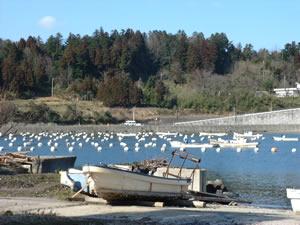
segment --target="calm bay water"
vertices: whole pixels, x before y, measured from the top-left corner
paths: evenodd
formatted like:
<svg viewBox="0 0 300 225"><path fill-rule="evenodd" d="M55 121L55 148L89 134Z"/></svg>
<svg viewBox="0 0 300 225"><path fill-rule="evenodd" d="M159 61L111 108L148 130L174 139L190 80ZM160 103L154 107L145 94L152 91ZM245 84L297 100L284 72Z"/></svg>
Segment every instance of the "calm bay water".
<svg viewBox="0 0 300 225"><path fill-rule="evenodd" d="M264 133L264 140L260 139L259 152L255 153L252 149L244 149L239 153L234 149L223 149L218 154L214 148L208 149L204 153L199 149L188 149L189 152L201 158L201 167L207 169L209 179L221 178L230 191L236 192L242 197L252 200L254 204L262 206L290 208L290 203L286 196L285 187L295 187L300 188L300 142L274 142L271 137L283 135L277 134ZM139 152L135 152L134 147L137 140L133 137L125 138L121 141L126 143L129 148L128 152L124 152L119 140L115 135L112 139L102 141L104 136L94 138L87 143L80 136L78 140L74 139L73 141L69 135L55 141L59 144L56 152L51 152L50 148L47 144L50 139L54 139L48 136L42 137L40 141L34 139L30 145L36 148L30 155L77 155L76 166L79 167L85 164L114 163L129 163L146 159L163 158L170 159L172 150L167 140L154 136L145 137L145 141L139 143L140 148ZM24 141L22 136L15 136L16 140L13 146L9 147L10 140L4 140L8 137L0 137L0 146L3 146L4 151L16 151L18 146L23 146L23 142L27 142L31 139L28 135ZM157 138L156 147L145 147L145 144L150 142L153 137ZM66 138L70 143L75 141L74 150L70 153L66 144ZM96 142L102 147L102 151L98 152L91 142ZM165 152L161 152L160 148L166 142L167 147ZM271 147L278 147L278 153L271 153ZM286 134L287 137L300 137L300 134ZM199 137L196 134L193 138L189 137L197 142L201 142ZM182 140L183 136L177 136L174 140ZM84 145L81 149L78 145L79 141ZM294 148L298 149L293 154L290 150ZM44 145L37 147L38 141ZM202 142L205 143L208 141L206 137ZM187 166L192 166L192 164L187 164ZM113 147L108 146L112 143ZM232 138L228 136L225 138Z"/></svg>

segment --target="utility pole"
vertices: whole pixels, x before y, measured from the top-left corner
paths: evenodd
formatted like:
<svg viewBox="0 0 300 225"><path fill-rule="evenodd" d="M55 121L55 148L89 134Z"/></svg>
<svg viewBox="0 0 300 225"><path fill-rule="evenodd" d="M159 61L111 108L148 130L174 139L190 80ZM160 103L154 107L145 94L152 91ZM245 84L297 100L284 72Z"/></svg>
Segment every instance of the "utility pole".
<svg viewBox="0 0 300 225"><path fill-rule="evenodd" d="M135 121L135 107L133 107L133 121Z"/></svg>
<svg viewBox="0 0 300 225"><path fill-rule="evenodd" d="M53 98L54 94L54 78L52 78L51 83L51 95Z"/></svg>

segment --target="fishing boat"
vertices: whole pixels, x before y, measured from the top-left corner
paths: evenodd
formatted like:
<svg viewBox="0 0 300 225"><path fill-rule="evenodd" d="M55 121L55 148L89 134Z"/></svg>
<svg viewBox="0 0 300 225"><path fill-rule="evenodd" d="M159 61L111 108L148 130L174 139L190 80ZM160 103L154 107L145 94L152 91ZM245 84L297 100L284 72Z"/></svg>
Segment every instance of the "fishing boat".
<svg viewBox="0 0 300 225"><path fill-rule="evenodd" d="M83 172L93 180L95 187L96 195L105 199L108 201L121 200L140 200L138 199L154 201L155 200L161 200L181 198L185 195L188 190L188 187L192 182L191 178L194 172L194 169L190 177L181 177L181 168L178 174L171 174L169 171L170 165L174 157L178 155L181 159L190 160L198 164L199 164L200 160L193 157L189 154L185 152L173 151L172 154L172 158L163 176L157 176L139 172L127 170L110 166L83 166Z"/></svg>
<svg viewBox="0 0 300 225"><path fill-rule="evenodd" d="M300 189L287 188L286 190L287 192L287 199L288 197L291 201L292 208L294 212L299 213L300 213Z"/></svg>
<svg viewBox="0 0 300 225"><path fill-rule="evenodd" d="M177 136L178 134L178 133L164 132L156 132L156 135L161 136Z"/></svg>
<svg viewBox="0 0 300 225"><path fill-rule="evenodd" d="M242 138L235 140L226 140L219 138L217 139L210 139L210 144L212 144L214 146L218 146L222 148L254 148L258 146L260 144L257 142L248 142L247 139L242 139Z"/></svg>
<svg viewBox="0 0 300 225"><path fill-rule="evenodd" d="M117 136L120 137L136 137L136 134L134 133L117 133Z"/></svg>
<svg viewBox="0 0 300 225"><path fill-rule="evenodd" d="M253 140L261 138L264 135L260 134L255 134L251 131L248 132L241 133L237 133L235 132L234 131L233 136L234 139L245 138Z"/></svg>
<svg viewBox="0 0 300 225"><path fill-rule="evenodd" d="M216 136L220 137L228 135L225 133L211 133L205 132L201 132L200 131L199 136Z"/></svg>
<svg viewBox="0 0 300 225"><path fill-rule="evenodd" d="M287 142L292 141L290 142L295 141L299 141L299 138L297 137L287 137L284 135L280 136L282 137L278 137L274 136L273 139L275 141L285 141Z"/></svg>
<svg viewBox="0 0 300 225"><path fill-rule="evenodd" d="M172 148L186 149L187 148L212 148L213 146L212 144L204 143L185 143L178 141L170 141L170 144Z"/></svg>

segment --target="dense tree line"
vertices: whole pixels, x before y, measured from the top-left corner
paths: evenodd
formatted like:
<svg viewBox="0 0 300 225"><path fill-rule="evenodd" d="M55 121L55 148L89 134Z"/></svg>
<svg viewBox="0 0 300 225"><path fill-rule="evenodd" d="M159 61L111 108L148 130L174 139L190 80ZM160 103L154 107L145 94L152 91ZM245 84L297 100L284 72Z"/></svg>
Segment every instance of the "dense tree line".
<svg viewBox="0 0 300 225"><path fill-rule="evenodd" d="M273 87L283 85L293 85L295 81L299 80L300 56L300 43L287 43L281 51L271 51L264 49L255 52L251 44L246 44L243 48L241 44L234 45L224 33L216 33L207 38L201 33L194 33L190 36L180 30L175 34L171 34L164 31L152 31L147 34L129 29L120 31L105 32L102 28L97 30L91 36L70 34L65 40L60 33L50 37L44 42L38 37L29 37L15 42L0 39L0 89L2 98L31 98L50 95L52 78L54 80L55 90L64 95L72 95L82 99L89 100L96 98L102 101L109 106L151 105L163 107L200 107L204 104L190 103L177 94L178 90L185 88L198 93L194 96L204 96L203 101L212 97L224 98L230 102L235 102L231 99L234 94L239 95L239 90L249 91L251 96L256 91L270 91Z"/></svg>

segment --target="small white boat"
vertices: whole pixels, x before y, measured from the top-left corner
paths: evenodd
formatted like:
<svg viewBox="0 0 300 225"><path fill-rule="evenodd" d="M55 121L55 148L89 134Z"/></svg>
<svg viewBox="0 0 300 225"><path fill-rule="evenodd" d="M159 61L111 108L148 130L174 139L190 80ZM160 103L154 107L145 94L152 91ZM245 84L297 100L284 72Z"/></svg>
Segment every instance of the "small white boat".
<svg viewBox="0 0 300 225"><path fill-rule="evenodd" d="M156 135L161 136L177 136L178 134L178 133L164 132L156 132Z"/></svg>
<svg viewBox="0 0 300 225"><path fill-rule="evenodd" d="M233 135L233 137L234 139L245 138L253 140L261 138L264 135L260 134L253 134L253 132L252 131L248 131L250 132L238 133L234 132Z"/></svg>
<svg viewBox="0 0 300 225"><path fill-rule="evenodd" d="M299 213L300 213L300 189L287 188L286 190L287 192L287 199L288 197L291 201L292 208L294 212Z"/></svg>
<svg viewBox="0 0 300 225"><path fill-rule="evenodd" d="M218 139L210 139L210 144L215 145L213 146L218 146L222 148L254 148L258 146L260 144L257 142L247 142L247 139L228 140L225 140L220 138Z"/></svg>
<svg viewBox="0 0 300 225"><path fill-rule="evenodd" d="M134 133L117 133L117 136L120 137L136 137L136 134Z"/></svg>
<svg viewBox="0 0 300 225"><path fill-rule="evenodd" d="M211 133L205 132L201 132L200 131L199 136L218 136L219 137L228 135L225 133Z"/></svg>
<svg viewBox="0 0 300 225"><path fill-rule="evenodd" d="M287 141L285 142L292 141L290 142L295 141L299 141L299 138L295 137L287 137L284 135L280 136L282 137L278 137L274 136L273 139L275 141Z"/></svg>
<svg viewBox="0 0 300 225"><path fill-rule="evenodd" d="M83 173L92 180L93 180L95 189L96 195L105 199L108 201L121 200L136 200L140 199L147 200L159 200L166 199L173 200L177 198L182 198L188 190L188 186L191 184L192 180L181 176L181 171L186 160L190 160L196 164L195 168L199 168L200 159L196 158L190 154L176 150L172 152L172 158L166 170L162 176L149 175L146 171L145 173L138 170L139 172L108 166L83 166ZM184 160L178 174L173 174L169 172L170 164L177 155L180 159ZM191 177L193 173L189 176Z"/></svg>
<svg viewBox="0 0 300 225"><path fill-rule="evenodd" d="M178 141L170 141L170 144L172 148L186 149L187 148L212 148L213 146L212 144L204 143L185 143Z"/></svg>

